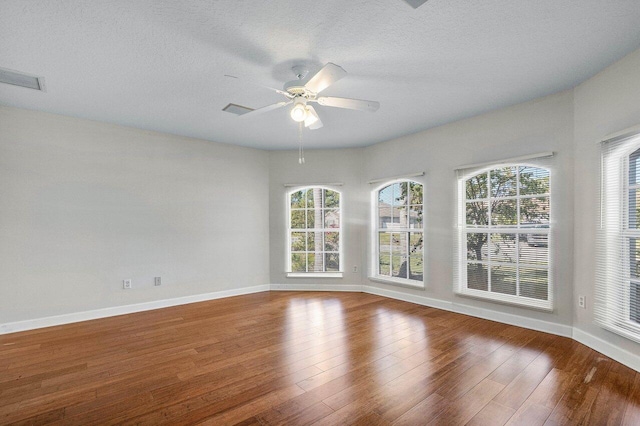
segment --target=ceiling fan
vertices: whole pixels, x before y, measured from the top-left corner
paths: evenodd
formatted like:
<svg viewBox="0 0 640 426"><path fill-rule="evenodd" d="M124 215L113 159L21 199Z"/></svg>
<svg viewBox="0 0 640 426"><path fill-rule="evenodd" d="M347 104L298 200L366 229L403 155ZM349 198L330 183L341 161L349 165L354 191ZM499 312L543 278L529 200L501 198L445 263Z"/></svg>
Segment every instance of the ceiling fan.
<svg viewBox="0 0 640 426"><path fill-rule="evenodd" d="M305 127L314 130L322 127L323 125L316 111L311 104L316 103L323 106L351 109L374 112L378 110L380 105L377 101L362 100L347 98L318 96L318 94L337 81L346 76L346 71L338 65L328 62L323 68L307 80L308 69L303 66L294 66L292 69L298 79L285 83L282 90L253 83L253 84L273 91L284 96L287 100L253 110L240 116L247 117L257 115L293 104L290 113L292 119L300 123L304 122ZM238 76L224 75L230 78L238 79Z"/></svg>

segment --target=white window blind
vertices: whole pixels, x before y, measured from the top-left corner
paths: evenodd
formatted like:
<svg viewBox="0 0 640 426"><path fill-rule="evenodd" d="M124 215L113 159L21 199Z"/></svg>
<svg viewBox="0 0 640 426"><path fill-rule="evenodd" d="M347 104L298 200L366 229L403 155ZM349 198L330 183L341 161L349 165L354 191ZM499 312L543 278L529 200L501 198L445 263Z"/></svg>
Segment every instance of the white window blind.
<svg viewBox="0 0 640 426"><path fill-rule="evenodd" d="M636 134L602 142L601 151L601 179L599 224L597 232L596 263L595 322L605 328L640 343L640 158L640 135Z"/></svg>
<svg viewBox="0 0 640 426"><path fill-rule="evenodd" d="M464 295L547 310L551 310L553 306L552 279L550 253L552 238L550 160L546 159L532 159L523 164L505 164L458 170L458 200L455 281L456 292Z"/></svg>

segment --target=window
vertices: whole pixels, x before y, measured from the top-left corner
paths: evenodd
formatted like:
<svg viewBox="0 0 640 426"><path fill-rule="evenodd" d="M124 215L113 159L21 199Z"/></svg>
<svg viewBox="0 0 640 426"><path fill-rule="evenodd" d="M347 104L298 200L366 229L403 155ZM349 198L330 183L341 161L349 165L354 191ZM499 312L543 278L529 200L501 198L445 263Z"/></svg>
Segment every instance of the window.
<svg viewBox="0 0 640 426"><path fill-rule="evenodd" d="M376 206L375 210L376 222L375 235L374 239L376 248L374 266L374 278L415 286L423 287L423 249L424 245L423 218L423 185L410 181L399 181L384 187L376 192Z"/></svg>
<svg viewBox="0 0 640 426"><path fill-rule="evenodd" d="M597 244L597 262L595 312L596 322L608 329L640 343L640 137L633 136L621 139L605 142L602 147L602 175L600 215Z"/></svg>
<svg viewBox="0 0 640 426"><path fill-rule="evenodd" d="M545 309L552 308L549 273L550 189L550 175L547 169L526 165L514 165L482 171L476 174L463 176L459 181L459 238L458 293L515 304Z"/></svg>
<svg viewBox="0 0 640 426"><path fill-rule="evenodd" d="M288 198L289 212L289 224L287 232L289 265L287 269L290 275L315 273L320 274L337 273L341 271L340 257L341 249L341 223L340 192L320 187L308 187L290 193Z"/></svg>

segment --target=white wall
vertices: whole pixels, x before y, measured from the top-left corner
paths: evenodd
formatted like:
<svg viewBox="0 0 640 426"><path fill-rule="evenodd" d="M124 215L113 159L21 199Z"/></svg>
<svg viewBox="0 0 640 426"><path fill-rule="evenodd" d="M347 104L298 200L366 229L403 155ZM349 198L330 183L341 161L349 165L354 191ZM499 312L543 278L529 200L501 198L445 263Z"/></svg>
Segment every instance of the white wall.
<svg viewBox="0 0 640 426"><path fill-rule="evenodd" d="M0 106L0 324L49 316L265 284L269 283L268 165L270 156L266 152L43 113ZM124 278L133 278L133 290L123 290L121 283ZM163 286L153 287L154 276L162 276Z"/></svg>
<svg viewBox="0 0 640 426"><path fill-rule="evenodd" d="M574 242L575 248L575 294L587 295L587 308L575 310L574 327L613 344L630 352L640 354L640 345L600 328L593 323L593 304L595 277L595 240L597 220L600 171L600 146L598 142L607 135L640 124L640 49L619 61L577 87L575 93L575 234Z"/></svg>

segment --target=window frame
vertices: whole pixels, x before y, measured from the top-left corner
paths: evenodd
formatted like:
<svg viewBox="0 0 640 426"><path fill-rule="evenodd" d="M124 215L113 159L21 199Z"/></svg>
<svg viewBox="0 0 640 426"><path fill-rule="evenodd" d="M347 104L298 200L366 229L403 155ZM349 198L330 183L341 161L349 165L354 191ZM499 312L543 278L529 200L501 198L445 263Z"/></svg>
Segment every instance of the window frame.
<svg viewBox="0 0 640 426"><path fill-rule="evenodd" d="M458 201L457 210L458 224L456 269L457 269L454 288L456 294L498 303L506 304L544 311L553 311L554 307L553 263L553 238L554 230L552 208L552 171L548 166L529 162L516 162L514 163L497 163L466 171L458 176ZM516 294L514 295L491 291L491 269L494 265L515 267L518 278L521 268L547 271L547 300L518 295L520 288L520 280L516 278ZM548 227L531 227L521 226L521 213L519 200L537 198L547 198L549 205ZM520 237L524 234L547 235L547 266L526 263L520 260ZM545 170L549 175L548 192L541 194L520 194L520 176L522 167L529 167ZM497 197L491 195L491 171L512 167L516 169L516 195L503 196ZM491 235L514 235L517 242L514 246L516 263L493 261L489 254L491 249ZM492 225L492 200L516 200L516 225ZM471 233L487 234L487 260L476 261L468 259L467 248L467 236ZM469 288L467 270L469 263L485 264L487 268L487 290ZM467 225L467 206L468 202L487 202L487 226ZM466 181L483 174L487 174L487 194L484 198L467 199L466 192Z"/></svg>
<svg viewBox="0 0 640 426"><path fill-rule="evenodd" d="M635 152L640 150L640 133L619 140L606 141L601 154L600 199L600 221L598 240L597 265L594 314L595 312L595 322L604 328L626 338L640 343L640 323L631 319L631 285L640 282L640 278L635 280L631 276L631 257L630 238L640 238L640 229L630 229L629 224L629 190L640 188L640 184L630 185L630 158ZM605 145L609 142L614 145L611 149Z"/></svg>
<svg viewBox="0 0 640 426"><path fill-rule="evenodd" d="M425 196L425 183L411 179L401 178L399 179L389 180L379 185L371 191L371 262L369 276L368 278L373 281L394 285L412 288L424 289L426 281L426 234L425 225L426 221ZM406 278L380 274L380 243L379 238L381 232L396 233L406 233L407 246L409 246L411 233L422 233L422 280L417 280L409 278L409 271ZM421 203L422 225L418 228L398 228L396 229L380 227L379 206L379 193L386 188L399 183L416 184L422 186L422 198ZM412 204L409 199L406 205L408 209L419 204ZM407 261L410 262L411 256L407 254ZM390 259L394 256L390 254Z"/></svg>
<svg viewBox="0 0 640 426"><path fill-rule="evenodd" d="M343 221L343 195L342 191L332 187L324 185L304 185L294 187L287 191L285 196L286 212L285 259L285 273L287 278L342 278L344 270L343 251L344 244ZM334 232L338 233L338 249L337 253L339 266L338 271L326 271L326 264L323 262L324 271L292 271L292 255L297 252L292 251L291 240L292 232L319 232L323 233L330 232ZM306 192L317 188L323 191L323 196L321 210L335 209L334 207L328 208L325 207L324 191L331 191L339 194L339 201L337 209L339 213L339 226L336 228L325 228L324 222L321 228L292 228L292 210L302 210L309 211L308 207L301 209L293 209L291 205L291 196L295 193L301 191ZM336 253L323 250L320 252L324 255L327 253ZM316 252L307 250L301 253L307 254Z"/></svg>

